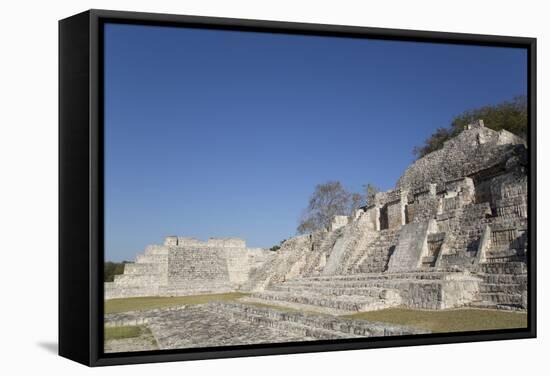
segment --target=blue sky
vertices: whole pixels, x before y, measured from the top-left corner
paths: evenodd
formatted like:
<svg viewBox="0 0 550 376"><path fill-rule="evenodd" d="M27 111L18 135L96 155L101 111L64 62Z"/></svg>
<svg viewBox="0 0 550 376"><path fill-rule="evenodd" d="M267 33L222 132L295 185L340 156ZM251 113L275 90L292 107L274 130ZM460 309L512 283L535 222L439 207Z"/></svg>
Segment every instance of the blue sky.
<svg viewBox="0 0 550 376"><path fill-rule="evenodd" d="M384 189L392 188L404 170L413 160L412 149L423 142L436 128L449 125L452 118L465 110L499 102L527 92L527 51L519 49L242 32L112 24L106 24L105 30L105 260L132 260L147 244L160 243L166 235L193 236L204 239L214 236L234 236L244 238L250 246L269 247L294 234L298 220L316 184L339 179L349 190L360 191L363 184L370 182Z"/></svg>

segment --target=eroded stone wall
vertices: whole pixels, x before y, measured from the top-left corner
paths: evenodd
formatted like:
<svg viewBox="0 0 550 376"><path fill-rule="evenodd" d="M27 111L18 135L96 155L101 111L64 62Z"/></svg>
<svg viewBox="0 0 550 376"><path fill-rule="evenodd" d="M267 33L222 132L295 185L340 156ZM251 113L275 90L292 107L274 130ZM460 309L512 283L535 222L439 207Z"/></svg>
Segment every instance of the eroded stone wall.
<svg viewBox="0 0 550 376"><path fill-rule="evenodd" d="M171 296L226 292L238 290L244 283L248 281L250 272L259 267L269 259L272 254L269 250L256 248L252 249L246 248L246 244L242 239L230 238L213 238L203 241L193 238L171 236L166 238L162 245L153 245L146 247L145 252L136 257L136 262L125 265L124 274L115 276L114 282L105 284L105 299L139 296Z"/></svg>

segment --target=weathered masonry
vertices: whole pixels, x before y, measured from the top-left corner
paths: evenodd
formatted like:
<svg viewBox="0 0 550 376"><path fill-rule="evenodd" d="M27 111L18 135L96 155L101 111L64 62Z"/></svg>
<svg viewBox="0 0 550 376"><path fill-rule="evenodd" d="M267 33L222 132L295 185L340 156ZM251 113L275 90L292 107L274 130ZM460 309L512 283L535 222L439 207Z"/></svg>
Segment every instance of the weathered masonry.
<svg viewBox="0 0 550 376"><path fill-rule="evenodd" d="M228 291L237 289L254 293L247 300L334 313L374 310L397 305L426 309L445 309L464 305L505 309L526 309L527 295L527 146L522 139L506 131L494 131L485 127L482 121L478 121L450 140L442 148L416 161L404 172L393 190L378 193L369 200L370 205L359 209L352 217L335 217L330 231L321 231L292 238L284 242L277 252L247 249L241 240L211 240L205 243L186 238L167 238L164 246L151 246L111 284L106 284L106 297L156 295L177 295L208 291Z"/></svg>
<svg viewBox="0 0 550 376"><path fill-rule="evenodd" d="M226 292L238 290L243 283L247 281L250 269L262 264L272 253L267 250L256 248L247 248L244 240L233 238L211 238L205 242L192 238L169 236L165 240L163 245L149 245L143 254L137 256L135 263L125 265L124 274L115 276L114 282L105 283L105 299L126 297L149 296L173 296L198 294L212 292Z"/></svg>

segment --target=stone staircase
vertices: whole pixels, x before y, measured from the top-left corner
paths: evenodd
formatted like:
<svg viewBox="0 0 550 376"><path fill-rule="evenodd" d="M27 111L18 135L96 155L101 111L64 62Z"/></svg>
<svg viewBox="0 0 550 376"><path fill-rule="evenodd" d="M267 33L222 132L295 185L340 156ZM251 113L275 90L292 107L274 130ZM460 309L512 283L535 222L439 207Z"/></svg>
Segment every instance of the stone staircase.
<svg viewBox="0 0 550 376"><path fill-rule="evenodd" d="M337 241L342 235L343 229L338 229L338 230L329 232L320 242L318 241L313 243L313 248L307 257L307 261L304 266L301 272L302 275L313 275L321 273L325 265L322 265L321 259L325 258L324 259L325 263ZM317 245L317 249L315 249L315 245Z"/></svg>
<svg viewBox="0 0 550 376"><path fill-rule="evenodd" d="M361 256L353 263L349 267L347 271L350 273L377 273L385 271L392 253L397 241L399 230L381 230L378 237L372 242L368 244L368 247L360 252Z"/></svg>
<svg viewBox="0 0 550 376"><path fill-rule="evenodd" d="M148 246L143 254L137 256L135 263L128 263L124 265L124 273L119 275L114 275L114 282L108 282L104 284L106 299L115 298L121 298L133 296L154 296L160 294L159 286L167 284L167 268L168 248L160 246Z"/></svg>
<svg viewBox="0 0 550 376"><path fill-rule="evenodd" d="M455 251L460 249L464 249L469 253L475 255L478 249L479 242L484 229L484 224L490 221L486 218L484 221L484 216L489 216L491 212L489 203L482 203L469 205L463 208L463 212L460 218L459 225L453 232L455 236L451 251Z"/></svg>
<svg viewBox="0 0 550 376"><path fill-rule="evenodd" d="M339 232L329 233L329 237L318 241L314 236L302 235L284 242L281 247L277 252L277 257L273 257L267 260L261 267L253 269L250 273L247 281L241 287L241 291L260 291L268 287L270 284L279 283L287 279L288 274L297 274L309 266L305 263L307 261L311 262L311 258L307 256L314 251L311 249L316 243L320 242L322 246L327 248L332 247L334 239L338 236Z"/></svg>
<svg viewBox="0 0 550 376"><path fill-rule="evenodd" d="M285 332L291 332L312 340L354 338L376 337L381 336L415 334L430 333L427 330L408 326L360 320L353 320L326 315L300 312L283 311L265 307L259 307L246 304L234 303L221 303L217 302L208 304L208 309L224 316L233 321L246 321L256 325L265 326Z"/></svg>
<svg viewBox="0 0 550 376"><path fill-rule="evenodd" d="M513 310L523 310L527 308L527 287L528 280L527 269L527 219L517 216L499 216L493 218L490 225L491 231L488 249L485 251L484 260L479 266L479 275L484 279L480 286L480 295L481 301L475 304L480 307Z"/></svg>
<svg viewBox="0 0 550 376"><path fill-rule="evenodd" d="M504 262L494 261L480 264L480 275L484 281L480 285L480 301L473 303L474 307L512 310L521 310L526 309L527 301L527 266L525 262L521 261L506 261Z"/></svg>
<svg viewBox="0 0 550 376"><path fill-rule="evenodd" d="M445 271L436 272L418 271L394 273L374 273L328 276L303 277L272 286L268 289L253 294L247 299L254 302L333 314L340 314L383 309L399 305L403 305L411 308L428 309L439 309L465 305L478 298L478 286L481 279L464 273Z"/></svg>

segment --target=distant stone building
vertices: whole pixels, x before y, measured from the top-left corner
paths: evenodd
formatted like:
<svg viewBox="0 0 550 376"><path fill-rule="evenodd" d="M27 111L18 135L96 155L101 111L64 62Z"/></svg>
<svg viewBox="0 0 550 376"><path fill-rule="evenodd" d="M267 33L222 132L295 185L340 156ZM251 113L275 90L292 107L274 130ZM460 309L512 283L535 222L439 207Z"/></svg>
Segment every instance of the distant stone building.
<svg viewBox="0 0 550 376"><path fill-rule="evenodd" d="M162 246L151 246L113 282L105 284L106 298L151 295L186 295L195 293L239 290L253 292L249 300L299 307L311 307L337 313L373 310L399 305L415 308L442 309L466 305L507 309L525 309L527 305L527 147L522 139L506 131L492 131L478 121L444 144L443 148L427 155L413 163L403 174L393 190L377 193L367 206L359 209L353 218L336 217L329 230L294 237L284 242L277 252L246 249L244 241L236 239L212 239L205 243L193 239L169 237Z"/></svg>
<svg viewBox="0 0 550 376"><path fill-rule="evenodd" d="M124 274L115 276L114 282L105 283L105 299L127 297L150 296L173 296L199 294L211 292L226 292L238 290L243 283L247 281L250 269L262 264L273 253L268 250L257 248L247 248L244 240L235 238L211 238L205 242L192 238L171 236L166 238L163 245L151 245L146 248L144 254L138 255L135 262L125 265Z"/></svg>

